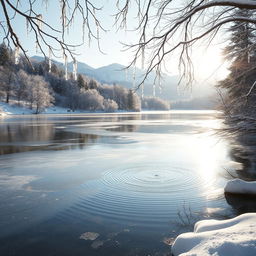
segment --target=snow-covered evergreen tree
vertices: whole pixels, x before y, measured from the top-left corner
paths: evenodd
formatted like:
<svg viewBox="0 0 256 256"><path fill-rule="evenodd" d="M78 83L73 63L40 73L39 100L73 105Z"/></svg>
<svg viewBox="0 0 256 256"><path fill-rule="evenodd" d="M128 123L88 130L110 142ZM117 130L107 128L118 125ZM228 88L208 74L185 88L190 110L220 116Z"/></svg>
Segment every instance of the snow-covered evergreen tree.
<svg viewBox="0 0 256 256"><path fill-rule="evenodd" d="M0 43L0 66L6 66L10 64L11 60L11 55L9 50L5 44L6 43L2 43L1 45Z"/></svg>
<svg viewBox="0 0 256 256"><path fill-rule="evenodd" d="M227 78L219 83L219 87L226 89L227 93L227 97L225 99L225 104L229 112L233 114L240 114L247 111L247 114L254 109L255 90L250 91L253 85L256 80L255 72L256 70L256 44L255 25L240 21L236 21L229 29L230 34L229 45L225 48L224 53L227 59L231 61L230 69L230 73ZM240 9L240 10L235 11L234 15L246 18L251 18L255 15L253 11ZM250 92L250 96L248 93Z"/></svg>

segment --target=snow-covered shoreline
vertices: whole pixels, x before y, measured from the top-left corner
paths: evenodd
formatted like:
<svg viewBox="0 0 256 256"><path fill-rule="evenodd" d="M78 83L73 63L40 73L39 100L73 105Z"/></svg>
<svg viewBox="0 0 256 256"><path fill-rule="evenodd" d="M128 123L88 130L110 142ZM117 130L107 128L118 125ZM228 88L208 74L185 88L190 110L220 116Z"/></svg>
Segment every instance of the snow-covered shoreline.
<svg viewBox="0 0 256 256"><path fill-rule="evenodd" d="M6 104L8 103L0 102L1 115L3 116L10 115L30 115L35 114L35 110L33 109L27 108L29 107L20 106L16 103ZM57 106L52 106L47 108L39 114L70 114L89 113L93 113L90 111L78 110L72 111L68 108L61 107Z"/></svg>
<svg viewBox="0 0 256 256"><path fill-rule="evenodd" d="M0 116L4 117L5 116L24 115L34 115L36 114L34 109L31 109L27 107L20 106L16 103L6 104L8 103L0 102ZM128 111L119 110L114 112L109 112L97 110L93 111L83 110L78 109L74 111L73 111L68 108L61 107L57 106L52 106L47 108L43 111L38 114L45 115L50 114L83 114L102 113L108 113L106 114L113 113L127 113Z"/></svg>
<svg viewBox="0 0 256 256"><path fill-rule="evenodd" d="M256 195L256 182L249 182L239 179L236 179L228 181L224 189L225 192L228 193L239 194L252 195Z"/></svg>
<svg viewBox="0 0 256 256"><path fill-rule="evenodd" d="M226 220L204 220L197 222L194 226L194 232L183 233L176 238L172 247L172 252L174 256L186 256L190 255L197 256L205 255L224 256L234 255L239 256L251 256L256 255L256 213L245 213L234 218ZM240 179L235 179L227 182L227 183L224 189L225 193L251 195L256 195L256 182L247 182Z"/></svg>
<svg viewBox="0 0 256 256"><path fill-rule="evenodd" d="M217 220L205 220L197 222L194 227L194 232L185 233L178 236L174 242L172 248L172 252L174 256L178 255L183 256L195 255L202 256L210 255L219 256L228 256L232 255L241 256L251 256L256 255L256 213L246 213L232 219L219 221Z"/></svg>
<svg viewBox="0 0 256 256"><path fill-rule="evenodd" d="M143 109L142 108L140 112L135 112L133 110L132 112L125 110L118 110L114 112L110 112L95 110L96 111L80 110L78 109L74 111L72 111L68 108L61 107L57 106L52 106L47 108L39 114L45 115L50 114L91 114L102 113L106 114L121 113L141 113L141 112L146 113L162 112L166 112L166 110L153 110ZM24 115L32 115L36 114L34 109L27 108L29 107L20 106L14 101L9 104L0 101L0 118L1 116ZM212 110L190 110L188 111L192 114L193 113L198 113L198 111L203 111L209 113L221 113L220 111ZM187 110L171 109L173 110L167 110L167 112L170 111L177 113L185 113L189 110Z"/></svg>

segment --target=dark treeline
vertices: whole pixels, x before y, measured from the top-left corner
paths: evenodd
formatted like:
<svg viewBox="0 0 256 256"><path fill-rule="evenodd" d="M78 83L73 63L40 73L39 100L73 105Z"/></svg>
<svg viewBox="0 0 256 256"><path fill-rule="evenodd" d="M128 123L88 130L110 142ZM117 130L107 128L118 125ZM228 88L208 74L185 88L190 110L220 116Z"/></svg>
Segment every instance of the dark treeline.
<svg viewBox="0 0 256 256"><path fill-rule="evenodd" d="M77 79L75 81L73 73L69 73L66 79L64 70L51 63L51 69L49 66L49 59L42 62L29 61L23 56L19 56L19 61L15 60L15 54L11 49L7 48L5 44L0 44L0 96L7 104L12 99L16 100L18 104L27 106L35 110L35 113L39 113L49 106L53 105L69 108L72 112L77 109L93 111L101 111L112 112L117 110L136 111L140 111L141 105L140 99L136 93L119 85L107 85L101 84L95 80L80 74L77 75Z"/></svg>
<svg viewBox="0 0 256 256"><path fill-rule="evenodd" d="M255 170L256 159L255 146L256 140L255 136L256 132L256 107L255 103L256 99L256 24L237 21L229 28L229 42L224 52L226 59L230 61L229 74L225 80L219 82L218 86L221 90L221 95L226 121L228 125L224 132L232 136L233 141L232 142L233 148L231 154L234 160L243 163L243 170L246 170L248 174L251 170ZM255 15L252 10L247 10L241 9L234 12L235 17L236 16L247 18L253 18ZM241 173L237 176L241 177Z"/></svg>

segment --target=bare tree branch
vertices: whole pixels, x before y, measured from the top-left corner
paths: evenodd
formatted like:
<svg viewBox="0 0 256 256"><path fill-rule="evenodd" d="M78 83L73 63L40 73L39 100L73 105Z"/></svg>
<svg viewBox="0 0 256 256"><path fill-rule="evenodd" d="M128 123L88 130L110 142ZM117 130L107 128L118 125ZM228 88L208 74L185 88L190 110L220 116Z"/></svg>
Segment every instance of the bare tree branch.
<svg viewBox="0 0 256 256"><path fill-rule="evenodd" d="M193 45L203 39L207 39L209 45L222 28L227 26L235 21L240 21L246 23L251 23L255 24L255 19L247 19L243 17L234 16L232 12L236 9L243 8L251 10L256 10L256 1L240 1L236 0L224 1L218 0L206 1L200 0L184 1L150 0L138 1L142 7L142 2L146 5L140 11L142 19L137 29L141 33L137 43L125 46L134 51L134 56L128 68L135 64L141 56L143 51L146 51L147 60L147 64L144 77L139 83L138 87L145 82L150 72L154 71L156 72L161 71L161 67L168 56L179 51L179 68L181 72L181 78L186 78L189 85L194 79L193 70L193 64L191 56L191 50ZM132 1L126 0L124 5L115 16L117 21L122 17L120 27L124 27L127 19Z"/></svg>
<svg viewBox="0 0 256 256"><path fill-rule="evenodd" d="M98 43L100 31L101 32L105 31L101 24L97 14L101 9L89 0L78 0L74 1L66 0L60 0L61 30L57 29L47 21L43 19L42 15L36 11L36 0L29 0L28 3L21 3L28 8L25 12L21 7L20 9L21 1L19 0L14 1L6 0L0 0L0 8L2 8L5 20L0 21L0 27L4 33L3 40L7 41L9 46L13 45L21 50L28 60L27 52L23 45L22 40L15 29L14 24L16 18L21 17L26 23L28 32L32 32L36 42L36 44L45 57L46 57L49 48L55 57L58 57L57 52L61 51L66 56L68 55L75 60L75 54L74 49L79 46L85 43L85 38L84 36L86 28L88 32L87 37L89 42L93 37ZM74 22L74 21L80 17L82 21L82 43L68 44L66 38L66 33ZM46 2L42 0L42 2L48 3Z"/></svg>

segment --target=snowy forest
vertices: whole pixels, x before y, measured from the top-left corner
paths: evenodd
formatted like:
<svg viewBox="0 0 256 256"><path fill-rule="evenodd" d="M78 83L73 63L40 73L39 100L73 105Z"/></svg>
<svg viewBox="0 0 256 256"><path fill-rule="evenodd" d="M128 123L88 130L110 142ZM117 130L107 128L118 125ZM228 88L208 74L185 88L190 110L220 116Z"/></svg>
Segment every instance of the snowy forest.
<svg viewBox="0 0 256 256"><path fill-rule="evenodd" d="M59 106L69 108L71 112L77 109L93 111L100 111L113 112L117 110L140 111L141 105L139 96L134 92L119 85L103 85L94 80L79 74L78 75L76 81L73 74L69 72L67 80L63 69L59 69L53 62L49 68L49 59L42 62L29 61L23 56L19 56L19 62L15 65L15 53L4 44L0 44L0 74L1 78L0 85L1 95L7 104L11 98L17 100L18 104L26 105L35 110L35 113L40 113L47 107L53 104Z"/></svg>
<svg viewBox="0 0 256 256"><path fill-rule="evenodd" d="M135 91L116 84L112 85L102 84L95 80L81 74L67 73L67 78L64 70L48 60L41 62L30 60L30 62L23 56L19 56L19 61L15 64L15 53L3 43L0 46L0 94L3 102L9 103L11 99L16 101L19 106L26 106L33 110L36 114L40 113L50 106L54 105L67 108L71 111L79 110L94 111L114 112L118 110L125 111L140 111L142 107L151 110L169 110L170 106L168 102L156 97L145 97L142 101Z"/></svg>
<svg viewBox="0 0 256 256"><path fill-rule="evenodd" d="M226 59L230 61L229 74L227 78L217 84L217 87L221 89L220 95L222 103L222 107L226 115L227 120L233 121L237 126L237 122L244 120L248 124L256 118L256 110L255 101L256 97L255 88L256 84L255 80L256 48L255 49L256 37L255 32L256 28L255 24L252 24L240 21L236 21L228 30L229 34L229 41L223 52ZM234 12L235 16L243 17L245 19L249 19L253 17L254 13L252 10L240 9Z"/></svg>

